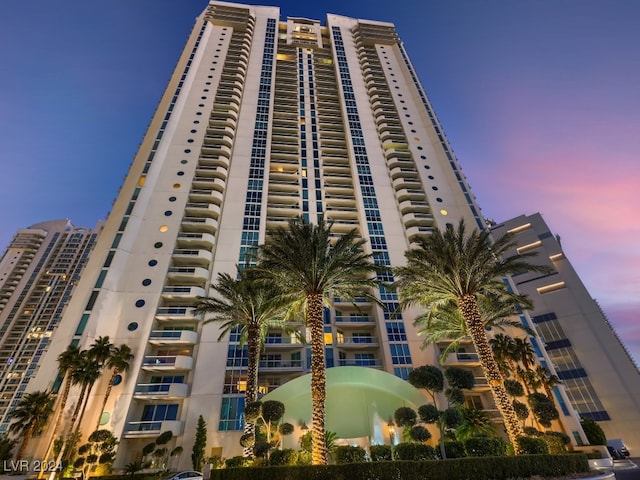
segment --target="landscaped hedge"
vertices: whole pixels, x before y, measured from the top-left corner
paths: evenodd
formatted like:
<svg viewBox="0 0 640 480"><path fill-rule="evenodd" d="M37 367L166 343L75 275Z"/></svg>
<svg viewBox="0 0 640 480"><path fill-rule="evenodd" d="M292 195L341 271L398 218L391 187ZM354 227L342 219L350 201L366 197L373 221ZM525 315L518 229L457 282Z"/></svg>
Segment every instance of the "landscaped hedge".
<svg viewBox="0 0 640 480"><path fill-rule="evenodd" d="M557 477L590 470L585 454L568 454L566 455L523 455L512 457L486 457L451 459L443 461L434 460L426 461L400 461L356 463L338 465L316 466L251 467L215 470L211 471L211 480L287 480L368 480L372 479L385 480L464 480L472 478L476 480L504 480L530 477L536 475L542 477Z"/></svg>

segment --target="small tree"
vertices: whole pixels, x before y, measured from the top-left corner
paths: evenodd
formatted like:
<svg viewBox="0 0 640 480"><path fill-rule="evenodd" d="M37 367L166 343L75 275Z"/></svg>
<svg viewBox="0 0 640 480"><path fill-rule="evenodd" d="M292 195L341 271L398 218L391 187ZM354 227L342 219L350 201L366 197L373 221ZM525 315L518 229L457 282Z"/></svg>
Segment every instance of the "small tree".
<svg viewBox="0 0 640 480"><path fill-rule="evenodd" d="M606 445L607 441L606 436L604 432L600 426L593 420L591 418L583 417L581 420L581 425L588 440L590 445Z"/></svg>
<svg viewBox="0 0 640 480"><path fill-rule="evenodd" d="M89 437L87 443L80 446L77 451L78 455L73 464L74 468L81 471L84 479L91 472L98 476L111 473L111 469L116 453L116 448L119 442L109 430L95 430Z"/></svg>
<svg viewBox="0 0 640 480"><path fill-rule="evenodd" d="M207 426L202 415L199 415L197 424L194 443L191 456L193 469L197 471L201 471L204 459L207 437Z"/></svg>
<svg viewBox="0 0 640 480"><path fill-rule="evenodd" d="M552 401L544 394L535 392L528 395L529 404L536 419L541 425L547 428L551 426L551 422L559 418L559 413Z"/></svg>

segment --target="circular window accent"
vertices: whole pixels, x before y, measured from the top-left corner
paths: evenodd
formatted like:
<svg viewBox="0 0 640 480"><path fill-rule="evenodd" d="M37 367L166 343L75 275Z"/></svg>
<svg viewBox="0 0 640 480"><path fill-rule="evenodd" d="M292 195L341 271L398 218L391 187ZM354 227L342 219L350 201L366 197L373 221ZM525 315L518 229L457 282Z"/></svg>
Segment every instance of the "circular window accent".
<svg viewBox="0 0 640 480"><path fill-rule="evenodd" d="M159 231L162 233L164 233L168 231L169 229L170 228L166 225L162 225L161 227L160 225Z"/></svg>
<svg viewBox="0 0 640 480"><path fill-rule="evenodd" d="M205 85L211 85L211 82L206 82Z"/></svg>
<svg viewBox="0 0 640 480"><path fill-rule="evenodd" d="M411 133L416 133L416 130L415 129L411 129Z"/></svg>
<svg viewBox="0 0 640 480"><path fill-rule="evenodd" d="M186 149L185 148L184 153L191 153L191 149Z"/></svg>
<svg viewBox="0 0 640 480"><path fill-rule="evenodd" d="M202 112L196 112L196 115L201 116L202 114Z"/></svg>
<svg viewBox="0 0 640 480"><path fill-rule="evenodd" d="M177 174L177 176L184 176L184 171L178 171Z"/></svg>
<svg viewBox="0 0 640 480"><path fill-rule="evenodd" d="M424 168L426 169L430 169L430 166L429 165L425 165Z"/></svg>
<svg viewBox="0 0 640 480"><path fill-rule="evenodd" d="M203 92L209 92L209 89L203 89Z"/></svg>
<svg viewBox="0 0 640 480"><path fill-rule="evenodd" d="M420 158L424 160L426 160L427 157L425 155L421 155Z"/></svg>
<svg viewBox="0 0 640 480"><path fill-rule="evenodd" d="M430 175L427 177L432 180L434 179L434 176Z"/></svg>
<svg viewBox="0 0 640 480"><path fill-rule="evenodd" d="M168 210L164 212L164 215L167 216L171 216L173 212L169 210Z"/></svg>
<svg viewBox="0 0 640 480"><path fill-rule="evenodd" d="M200 122L199 120L196 120L192 123L197 124L201 123Z"/></svg>
<svg viewBox="0 0 640 480"><path fill-rule="evenodd" d="M173 184L173 188L175 189L179 189L181 186L181 184L177 183L175 184Z"/></svg>
<svg viewBox="0 0 640 480"><path fill-rule="evenodd" d="M193 143L194 141L194 139L188 139L187 142L189 143Z"/></svg>
<svg viewBox="0 0 640 480"><path fill-rule="evenodd" d="M413 125L413 122L409 121L408 124L409 125Z"/></svg>
<svg viewBox="0 0 640 480"><path fill-rule="evenodd" d="M423 147L422 146L418 146L417 149L418 150L423 150Z"/></svg>
<svg viewBox="0 0 640 480"><path fill-rule="evenodd" d="M163 244L162 242L157 242L155 243L154 244L154 248L160 248L164 245Z"/></svg>
<svg viewBox="0 0 640 480"><path fill-rule="evenodd" d="M202 96L201 99L204 100L208 97L205 96Z"/></svg>
<svg viewBox="0 0 640 480"><path fill-rule="evenodd" d="M432 190L437 191L438 189L438 187L436 186L432 186Z"/></svg>
<svg viewBox="0 0 640 480"><path fill-rule="evenodd" d="M438 203L442 203L443 202L442 198L438 198L440 197L436 198L436 200Z"/></svg>
<svg viewBox="0 0 640 480"><path fill-rule="evenodd" d="M117 374L114 378L113 385L115 386L119 385L122 381L122 376L119 374Z"/></svg>
<svg viewBox="0 0 640 480"><path fill-rule="evenodd" d="M169 197L169 201L172 202L174 202L178 199L174 196L170 196L172 197Z"/></svg>
<svg viewBox="0 0 640 480"><path fill-rule="evenodd" d="M140 299L135 302L135 306L139 308L143 307L145 304L146 303L145 300L141 299Z"/></svg>
<svg viewBox="0 0 640 480"><path fill-rule="evenodd" d="M448 211L444 209L441 209L440 211L441 215L445 216L448 215Z"/></svg>
<svg viewBox="0 0 640 480"><path fill-rule="evenodd" d="M179 163L183 164L187 164L188 162L188 160L184 159Z"/></svg>
<svg viewBox="0 0 640 480"><path fill-rule="evenodd" d="M197 105L200 107L204 107L206 105L202 104Z"/></svg>
<svg viewBox="0 0 640 480"><path fill-rule="evenodd" d="M138 326L139 326L137 322L131 322L127 325L127 329L130 331L134 331L137 330Z"/></svg>
<svg viewBox="0 0 640 480"><path fill-rule="evenodd" d="M194 134L198 131L196 129L192 129L190 132L190 133Z"/></svg>
<svg viewBox="0 0 640 480"><path fill-rule="evenodd" d="M110 420L111 416L110 412L106 412L106 411L102 413L99 421L99 425L102 426L108 424ZM115 384L115 377L114 379L114 386Z"/></svg>
<svg viewBox="0 0 640 480"><path fill-rule="evenodd" d="M143 286L148 286L152 283L151 279L147 278L145 279L141 282Z"/></svg>
<svg viewBox="0 0 640 480"><path fill-rule="evenodd" d="M148 262L149 267L150 266L153 267L157 265L158 261L154 259L153 259Z"/></svg>

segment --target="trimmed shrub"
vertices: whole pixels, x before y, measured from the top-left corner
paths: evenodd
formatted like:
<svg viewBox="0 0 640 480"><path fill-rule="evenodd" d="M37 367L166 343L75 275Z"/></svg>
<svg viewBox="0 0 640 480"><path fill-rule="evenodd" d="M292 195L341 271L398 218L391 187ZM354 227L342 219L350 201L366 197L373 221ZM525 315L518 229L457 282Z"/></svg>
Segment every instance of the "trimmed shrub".
<svg viewBox="0 0 640 480"><path fill-rule="evenodd" d="M468 439L464 442L465 450L468 456L502 456L506 455L506 443L501 438L484 436L476 436Z"/></svg>
<svg viewBox="0 0 640 480"><path fill-rule="evenodd" d="M590 418L581 418L581 425L588 440L590 445L606 445L607 441L606 436L604 432L600 426L596 422Z"/></svg>
<svg viewBox="0 0 640 480"><path fill-rule="evenodd" d="M334 448L333 452L333 456L337 464L352 463L360 463L365 461L366 452L362 447L356 446L346 446L342 445Z"/></svg>
<svg viewBox="0 0 640 480"><path fill-rule="evenodd" d="M369 450L370 452L371 461L388 461L392 460L392 451L391 446L387 445L372 445Z"/></svg>
<svg viewBox="0 0 640 480"><path fill-rule="evenodd" d="M436 458L436 453L433 447L427 445L416 443L403 442L395 446L393 450L393 460L411 460L415 461L432 460Z"/></svg>
<svg viewBox="0 0 640 480"><path fill-rule="evenodd" d="M445 452L447 459L464 458L466 454L464 446L462 442L458 441L445 441L444 445L445 447Z"/></svg>
<svg viewBox="0 0 640 480"><path fill-rule="evenodd" d="M272 451L269 460L269 465L295 465L298 460L298 451L291 449L283 449L281 450L276 450Z"/></svg>
<svg viewBox="0 0 640 480"><path fill-rule="evenodd" d="M523 453L528 454L547 454L548 450L546 442L542 438L522 436L517 438L517 442L520 449Z"/></svg>
<svg viewBox="0 0 640 480"><path fill-rule="evenodd" d="M417 425L412 427L409 433L410 438L415 441L420 442L425 442L430 439L432 435L427 428L421 425Z"/></svg>
<svg viewBox="0 0 640 480"><path fill-rule="evenodd" d="M548 453L553 454L561 454L566 453L567 450L564 442L562 438L556 435L552 435L549 433L545 434L540 437L546 444L548 449Z"/></svg>
<svg viewBox="0 0 640 480"><path fill-rule="evenodd" d="M245 465L245 458L242 456L236 456L225 460L225 467L228 468L232 468L241 467Z"/></svg>

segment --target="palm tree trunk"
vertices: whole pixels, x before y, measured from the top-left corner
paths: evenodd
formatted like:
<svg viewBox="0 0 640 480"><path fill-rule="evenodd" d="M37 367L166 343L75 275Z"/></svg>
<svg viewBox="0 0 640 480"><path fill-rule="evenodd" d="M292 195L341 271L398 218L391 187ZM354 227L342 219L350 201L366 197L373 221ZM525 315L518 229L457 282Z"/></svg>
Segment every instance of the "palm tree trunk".
<svg viewBox="0 0 640 480"><path fill-rule="evenodd" d="M325 437L325 411L326 389L326 376L324 356L323 301L321 293L307 296L307 325L310 329L311 335L311 386L312 408L312 465L327 465L327 451Z"/></svg>
<svg viewBox="0 0 640 480"><path fill-rule="evenodd" d="M82 422L87 406L90 396L91 391L94 385L93 383L92 383L88 385L87 390L81 412L80 413L78 420L77 425L74 432L74 437L79 433ZM93 432L88 432L91 433Z"/></svg>
<svg viewBox="0 0 640 480"><path fill-rule="evenodd" d="M260 329L254 325L249 325L247 329L248 362L247 371L247 379L245 395L245 403L256 402L258 398L258 375L259 363L260 347L259 343ZM244 430L244 434L252 435L255 443L255 424L245 419ZM253 458L254 454L253 446L243 447L243 457L248 458Z"/></svg>
<svg viewBox="0 0 640 480"><path fill-rule="evenodd" d="M103 414L113 386L115 379L119 372L117 368L112 371L113 372L108 384L103 400L102 406L99 414L98 419L95 430L98 430L100 426L100 422Z"/></svg>
<svg viewBox="0 0 640 480"><path fill-rule="evenodd" d="M71 451L72 446L74 441L74 425L78 416L82 403L83 403L86 391L86 386L83 386L79 397L74 409L70 422L69 429L66 440L61 447L62 456L61 458L66 460L70 457Z"/></svg>
<svg viewBox="0 0 640 480"><path fill-rule="evenodd" d="M72 382L71 371L68 371L66 375L65 382L62 394L60 398L60 401L56 409L56 419L53 430L51 434L50 441L44 456L45 461L51 453L58 433L64 416L64 412L68 398ZM42 471L40 477L45 473Z"/></svg>
<svg viewBox="0 0 640 480"><path fill-rule="evenodd" d="M21 460L23 456L29 441L31 438L33 431L33 425L30 425L25 431L23 435L23 439L21 443L17 454L16 457L17 460Z"/></svg>
<svg viewBox="0 0 640 480"><path fill-rule="evenodd" d="M501 413L509 439L513 446L516 454L523 453L518 445L517 438L525 435L504 387L504 382L486 336L476 297L472 295L466 295L458 299L458 304L479 357L481 365L490 387L497 407Z"/></svg>

